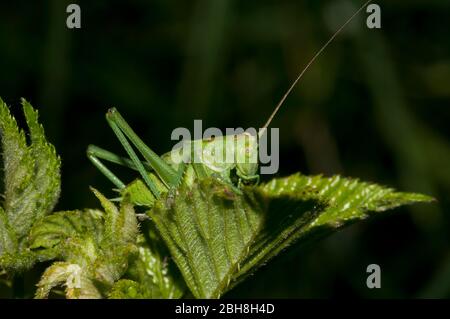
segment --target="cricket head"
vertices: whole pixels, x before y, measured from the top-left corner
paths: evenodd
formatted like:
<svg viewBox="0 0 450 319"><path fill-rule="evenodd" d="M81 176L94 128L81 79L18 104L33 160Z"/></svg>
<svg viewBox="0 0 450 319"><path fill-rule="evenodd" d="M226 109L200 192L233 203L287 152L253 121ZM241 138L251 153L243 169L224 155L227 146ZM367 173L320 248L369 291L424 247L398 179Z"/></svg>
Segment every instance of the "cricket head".
<svg viewBox="0 0 450 319"><path fill-rule="evenodd" d="M235 144L235 162L238 176L245 180L254 179L257 174L258 168L258 137L247 132L242 133L234 136Z"/></svg>

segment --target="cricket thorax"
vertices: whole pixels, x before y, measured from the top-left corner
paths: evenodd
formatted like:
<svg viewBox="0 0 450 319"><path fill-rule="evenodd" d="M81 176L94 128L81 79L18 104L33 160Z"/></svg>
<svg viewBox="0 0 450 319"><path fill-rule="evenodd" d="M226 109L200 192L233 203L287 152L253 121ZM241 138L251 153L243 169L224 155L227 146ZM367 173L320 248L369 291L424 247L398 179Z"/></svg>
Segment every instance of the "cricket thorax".
<svg viewBox="0 0 450 319"><path fill-rule="evenodd" d="M221 174L229 174L232 169L236 168L238 175L244 178L250 176L257 174L258 164L258 144L257 137L248 133L244 133L236 135L229 135L218 137L213 137L201 140L186 141L179 147L164 155L163 158L176 169L182 163L194 163L203 165L214 172Z"/></svg>

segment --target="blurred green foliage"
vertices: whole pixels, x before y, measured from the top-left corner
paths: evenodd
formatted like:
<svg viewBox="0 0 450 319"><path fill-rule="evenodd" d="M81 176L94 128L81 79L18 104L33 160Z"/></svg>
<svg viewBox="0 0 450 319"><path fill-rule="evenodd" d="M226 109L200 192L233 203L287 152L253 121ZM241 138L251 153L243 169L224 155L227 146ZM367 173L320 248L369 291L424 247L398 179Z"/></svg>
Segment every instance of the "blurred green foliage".
<svg viewBox="0 0 450 319"><path fill-rule="evenodd" d="M122 149L104 120L104 114L109 106L116 106L148 144L159 153L167 152L173 145L169 135L175 127L193 127L193 119L203 119L205 125L219 128L261 126L296 74L345 19L360 5L360 1L234 1L114 0L78 1L82 11L82 30L70 30L65 27L67 0L17 1L0 3L0 94L8 105L17 105L22 96L38 106L48 138L62 157L62 196L57 209L71 209L98 206L87 185L106 191L112 186L85 158L86 145L93 143L120 153ZM438 204L399 209L377 220L352 226L300 254L293 249L226 296L233 297L429 297L450 297L449 211L450 171L449 116L450 84L450 2L443 0L399 0L395 1L376 1L382 6L382 30L369 30L364 27L364 14L355 20L314 65L273 122L273 126L280 127L281 143L281 176L300 170L305 173L341 174L392 186L403 191L426 193L438 199ZM365 284L367 264L379 263L382 270L382 290L368 290ZM37 282L38 275L23 278L31 286ZM117 169L121 174L133 178L133 172ZM20 119L20 109L11 110Z"/></svg>

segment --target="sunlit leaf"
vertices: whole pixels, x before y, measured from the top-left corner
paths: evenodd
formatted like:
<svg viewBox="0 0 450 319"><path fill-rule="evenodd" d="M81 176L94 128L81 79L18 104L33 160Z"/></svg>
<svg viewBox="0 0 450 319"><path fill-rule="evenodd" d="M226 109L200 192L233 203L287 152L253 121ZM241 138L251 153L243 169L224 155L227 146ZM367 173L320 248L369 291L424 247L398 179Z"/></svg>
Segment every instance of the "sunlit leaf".
<svg viewBox="0 0 450 319"><path fill-rule="evenodd" d="M242 195L234 192L232 188L212 178L201 181L192 187L182 186L174 193L157 202L150 214L167 245L194 296L198 298L217 298L248 275L295 241L303 242L337 229L357 220L367 218L370 214L410 203L431 201L431 198L423 195L395 192L391 189L375 185L338 177L326 178L320 176L310 177L297 174L286 178L276 179L257 187L247 187Z"/></svg>

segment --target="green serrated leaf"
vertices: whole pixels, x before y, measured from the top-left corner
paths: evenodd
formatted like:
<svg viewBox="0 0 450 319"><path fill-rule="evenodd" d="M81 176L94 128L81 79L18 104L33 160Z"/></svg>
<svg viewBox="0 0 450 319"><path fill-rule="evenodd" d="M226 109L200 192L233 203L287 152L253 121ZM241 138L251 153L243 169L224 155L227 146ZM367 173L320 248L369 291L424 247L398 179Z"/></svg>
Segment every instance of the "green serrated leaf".
<svg viewBox="0 0 450 319"><path fill-rule="evenodd" d="M145 224L149 228L143 231L147 236L139 236L138 241L138 246L139 252L137 257L131 265L127 272L130 278L141 284L141 292L148 298L152 298L174 299L181 298L187 288L179 271L170 256L170 254L162 240L154 228L153 224Z"/></svg>
<svg viewBox="0 0 450 319"><path fill-rule="evenodd" d="M4 254L12 252L16 250L15 243L13 239L14 237L14 233L12 229L10 229L7 216L2 207L0 207L0 256L4 255ZM0 265L2 264L0 261Z"/></svg>
<svg viewBox="0 0 450 319"><path fill-rule="evenodd" d="M314 238L313 234L329 232L359 219L367 218L370 211L377 212L408 203L433 200L423 195L400 193L380 186L338 177L324 178L320 176L310 177L297 174L283 179L275 179L268 183L255 187L246 187L242 195L234 192L232 188L212 178L206 179L195 184L192 188L182 185L175 194L169 194L156 204L150 214L168 247L194 296L198 298L217 298L295 241L305 241Z"/></svg>
<svg viewBox="0 0 450 319"><path fill-rule="evenodd" d="M53 146L46 141L43 128L38 122L38 114L27 101L22 100L23 109L30 134L29 144L23 131L19 129L15 120L11 115L6 104L0 98L0 131L2 147L2 155L4 167L4 195L3 208L0 214L0 228L1 232L0 249L0 266L10 269L20 270L28 268L33 264L34 258L28 249L27 244L29 232L33 225L53 210L60 193L60 160L56 154Z"/></svg>
<svg viewBox="0 0 450 319"><path fill-rule="evenodd" d="M137 251L136 240L138 233L138 226L134 210L126 198L121 203L120 208L118 208L97 191L93 190L95 194L100 201L105 211L104 213L96 210L61 212L46 217L32 228L30 239L30 243L33 250L42 259L54 258L63 259L63 263L54 263L44 274L40 283L37 297L46 297L53 287L64 285L75 289L66 289L66 297L71 298L100 297L107 296L114 283L121 279L128 267L128 263L131 256L135 255ZM70 282L76 279L79 284L72 287Z"/></svg>
<svg viewBox="0 0 450 319"><path fill-rule="evenodd" d="M29 128L31 143L31 151L35 162L34 169L34 184L39 195L37 201L37 210L35 220L39 220L45 215L51 212L56 204L60 194L61 181L60 174L60 159L56 153L54 146L46 141L43 127L38 122L38 112L23 98L22 103L27 124Z"/></svg>
<svg viewBox="0 0 450 319"><path fill-rule="evenodd" d="M242 280L258 268L294 242L300 243L316 240L340 228L368 217L372 214L408 204L434 201L431 197L419 194L396 192L392 189L354 179L344 178L337 176L328 178L320 176L307 176L296 174L285 178L274 179L270 182L259 186L258 190L264 198L275 200L285 197L294 201L301 200L316 200L318 204L313 213L314 217L300 227L294 228L288 226L274 239L267 240L267 234L274 234L271 228L260 233L250 249L249 253L242 265L241 269L233 278L233 286ZM269 215L273 213L284 216L289 215L292 209L281 209L276 204L274 209L266 209Z"/></svg>
<svg viewBox="0 0 450 319"><path fill-rule="evenodd" d="M217 298L231 280L234 270L239 268L239 263L246 254L259 226L258 211L251 206L257 207L258 203L252 202L236 194L225 186L212 179L208 179L196 185L192 188L182 185L176 194L169 195L157 203L151 212L151 216L160 232L194 296L201 298Z"/></svg>
<svg viewBox="0 0 450 319"><path fill-rule="evenodd" d="M101 241L100 237L103 231L103 212L98 210L88 210L82 211L70 211L58 212L48 216L38 223L34 225L30 232L29 239L29 247L39 256L41 260L51 259L62 256L66 241L70 238L79 237L90 236L94 237L96 241Z"/></svg>
<svg viewBox="0 0 450 319"><path fill-rule="evenodd" d="M120 209L117 209L117 207L97 190L93 188L91 188L95 195L100 201L106 213L105 224L105 231L106 235L110 241L115 243L120 242L126 243L135 241L136 239L138 229L138 225L132 204L126 195L122 200Z"/></svg>
<svg viewBox="0 0 450 319"><path fill-rule="evenodd" d="M26 235L34 220L35 210L35 203L38 195L33 181L34 171L34 161L32 151L27 145L24 132L19 129L15 120L10 114L8 108L4 102L0 99L0 129L2 140L2 154L4 166L4 209L8 218L8 223L15 233L19 240Z"/></svg>
<svg viewBox="0 0 450 319"><path fill-rule="evenodd" d="M47 268L38 284L38 288L36 292L35 298L40 299L47 298L51 290L57 286L61 285L65 286L66 296L69 299L94 299L101 298L101 294L95 285L86 275L87 275L79 265L66 262L56 262L48 268Z"/></svg>
<svg viewBox="0 0 450 319"><path fill-rule="evenodd" d="M142 286L138 283L134 281L126 279L122 279L115 283L108 296L109 299L143 299L150 298L142 290Z"/></svg>

